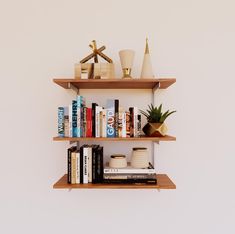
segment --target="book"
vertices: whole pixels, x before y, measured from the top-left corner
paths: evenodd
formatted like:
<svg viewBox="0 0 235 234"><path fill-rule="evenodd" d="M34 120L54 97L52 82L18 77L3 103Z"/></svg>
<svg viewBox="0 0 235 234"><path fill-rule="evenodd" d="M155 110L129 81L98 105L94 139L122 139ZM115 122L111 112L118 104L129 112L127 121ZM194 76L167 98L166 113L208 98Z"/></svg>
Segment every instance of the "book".
<svg viewBox="0 0 235 234"><path fill-rule="evenodd" d="M78 95L76 101L77 99L77 137L81 137L82 130L81 127L82 122L81 119L81 114L82 110L81 110L83 106L83 96Z"/></svg>
<svg viewBox="0 0 235 234"><path fill-rule="evenodd" d="M103 147L99 146L96 152L97 154L97 163L96 178L96 182L98 183L102 183L103 179L103 173L104 175L103 170L104 170L103 167Z"/></svg>
<svg viewBox="0 0 235 234"><path fill-rule="evenodd" d="M69 137L69 112L68 107L64 107L64 133L65 137Z"/></svg>
<svg viewBox="0 0 235 234"><path fill-rule="evenodd" d="M65 132L64 119L64 107L58 107L58 135L59 137L63 137L65 136Z"/></svg>
<svg viewBox="0 0 235 234"><path fill-rule="evenodd" d="M104 179L121 179L119 180L124 179L122 180L131 179L156 179L156 173L148 174L136 174L131 173L127 174L104 174Z"/></svg>
<svg viewBox="0 0 235 234"><path fill-rule="evenodd" d="M72 121L73 123L72 118L72 104L70 104L69 107L69 137L73 137L73 130Z"/></svg>
<svg viewBox="0 0 235 234"><path fill-rule="evenodd" d="M92 137L92 108L86 108L86 137Z"/></svg>
<svg viewBox="0 0 235 234"><path fill-rule="evenodd" d="M92 183L97 183L97 150L99 146L100 145L93 145L91 146L92 148Z"/></svg>
<svg viewBox="0 0 235 234"><path fill-rule="evenodd" d="M68 176L67 177L68 181L67 181L70 185L71 183L71 165L72 167L71 162L71 153L75 151L77 149L75 148L77 147L74 146L70 147L67 151L67 172Z"/></svg>
<svg viewBox="0 0 235 234"><path fill-rule="evenodd" d="M80 182L80 150L78 150L80 149L76 150L76 177L75 175L76 179L75 177L76 181L76 184L79 184Z"/></svg>
<svg viewBox="0 0 235 234"><path fill-rule="evenodd" d="M96 126L96 131L95 129L96 133L95 137L101 137L100 124L100 112L104 109L100 106L96 106L95 109L95 114L96 114L95 118Z"/></svg>
<svg viewBox="0 0 235 234"><path fill-rule="evenodd" d="M101 122L100 123L101 127L100 125L101 135L101 137L107 137L107 130L106 132L107 126L107 119L106 115L107 111L106 109L103 109L100 113Z"/></svg>
<svg viewBox="0 0 235 234"><path fill-rule="evenodd" d="M72 100L72 135L73 137L77 137L77 100Z"/></svg>
<svg viewBox="0 0 235 234"><path fill-rule="evenodd" d="M128 111L125 112L126 120L126 137L130 137L130 133L131 135L130 130L130 123L131 125L130 120L131 122L130 112Z"/></svg>
<svg viewBox="0 0 235 234"><path fill-rule="evenodd" d="M88 146L84 146L83 151L83 184L87 184L88 182L88 148L89 148Z"/></svg>
<svg viewBox="0 0 235 234"><path fill-rule="evenodd" d="M115 104L113 99L108 99L107 102L107 137L111 138L115 137Z"/></svg>
<svg viewBox="0 0 235 234"><path fill-rule="evenodd" d="M74 152L71 152L71 184L76 184L76 170L77 172L76 165L77 165L76 158L76 151L72 151Z"/></svg>
<svg viewBox="0 0 235 234"><path fill-rule="evenodd" d="M83 184L84 178L84 147L86 147L88 146L84 144L84 146L83 144L80 148L80 183Z"/></svg>
<svg viewBox="0 0 235 234"><path fill-rule="evenodd" d="M130 174L128 173L136 174L152 174L157 172L155 170L151 163L149 163L149 167L148 168L138 169L140 168L135 168L131 167L129 163L128 162L128 166L124 168L112 168L108 166L107 165L104 169L104 174Z"/></svg>
<svg viewBox="0 0 235 234"><path fill-rule="evenodd" d="M115 119L114 127L115 129L115 137L119 137L118 125L119 115L119 100L117 99L114 100L114 105Z"/></svg>
<svg viewBox="0 0 235 234"><path fill-rule="evenodd" d="M157 184L157 180L156 178L154 179L105 179L104 178L103 183L112 184Z"/></svg>
<svg viewBox="0 0 235 234"><path fill-rule="evenodd" d="M92 181L92 147L90 146L87 148L88 152L88 182L91 183Z"/></svg>
<svg viewBox="0 0 235 234"><path fill-rule="evenodd" d="M96 106L98 106L98 104L96 103L92 103L92 137L96 137L96 120L95 122L96 118Z"/></svg>
<svg viewBox="0 0 235 234"><path fill-rule="evenodd" d="M124 110L122 109L124 108L119 108L119 112L118 125L118 133L119 131L118 136L121 137L126 137L126 115Z"/></svg>
<svg viewBox="0 0 235 234"><path fill-rule="evenodd" d="M133 107L133 131L134 137L138 137L138 108L137 107Z"/></svg>

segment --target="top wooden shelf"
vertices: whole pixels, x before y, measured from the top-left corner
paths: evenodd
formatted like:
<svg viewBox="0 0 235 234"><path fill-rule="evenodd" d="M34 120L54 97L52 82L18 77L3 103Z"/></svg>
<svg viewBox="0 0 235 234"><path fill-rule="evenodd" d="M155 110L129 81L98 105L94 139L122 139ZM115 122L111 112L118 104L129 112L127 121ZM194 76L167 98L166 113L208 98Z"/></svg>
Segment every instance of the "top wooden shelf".
<svg viewBox="0 0 235 234"><path fill-rule="evenodd" d="M171 85L176 82L176 78L166 78L144 79L93 79L71 79L58 78L54 79L53 78L53 82L66 89L69 89L74 87L78 89L153 89L153 90L157 88L161 89L165 89L169 87Z"/></svg>

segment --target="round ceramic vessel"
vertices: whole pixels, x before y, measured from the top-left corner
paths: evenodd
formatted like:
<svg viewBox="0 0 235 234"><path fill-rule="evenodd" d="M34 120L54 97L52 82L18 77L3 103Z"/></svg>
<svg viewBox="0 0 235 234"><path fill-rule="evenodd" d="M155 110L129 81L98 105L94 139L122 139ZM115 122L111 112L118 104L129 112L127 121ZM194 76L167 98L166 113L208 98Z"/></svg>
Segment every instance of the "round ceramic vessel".
<svg viewBox="0 0 235 234"><path fill-rule="evenodd" d="M115 154L110 156L109 166L112 168L123 168L127 167L127 163L126 156L121 154Z"/></svg>
<svg viewBox="0 0 235 234"><path fill-rule="evenodd" d="M131 166L134 168L147 168L149 165L149 158L147 148L141 147L137 147L133 148L131 160Z"/></svg>

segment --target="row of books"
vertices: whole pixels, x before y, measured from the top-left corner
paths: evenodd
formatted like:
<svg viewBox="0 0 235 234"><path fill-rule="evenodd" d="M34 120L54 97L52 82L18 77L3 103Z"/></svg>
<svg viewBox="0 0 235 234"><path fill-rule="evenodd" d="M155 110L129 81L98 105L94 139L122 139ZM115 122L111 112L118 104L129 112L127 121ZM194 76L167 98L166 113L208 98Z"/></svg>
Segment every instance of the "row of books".
<svg viewBox="0 0 235 234"><path fill-rule="evenodd" d="M133 168L129 165L125 168L112 168L108 167L108 165L104 168L104 172L103 179L104 177L103 183L116 184L157 184L157 182L156 173L154 168L150 162L148 168L139 169Z"/></svg>
<svg viewBox="0 0 235 234"><path fill-rule="evenodd" d="M69 148L67 151L67 167L68 181L66 181L70 184L77 184L98 183L102 183L103 179L103 147L102 147L98 145L89 145L85 144L78 149L78 148L74 146Z"/></svg>
<svg viewBox="0 0 235 234"><path fill-rule="evenodd" d="M72 100L72 104L67 107L58 107L58 137L111 137L109 138L117 137L139 137L141 133L141 115L140 115L137 107L130 107L128 111L125 111L124 108L120 107L118 99L108 99L107 102L106 108L100 106L96 103L92 103L91 107L87 107L85 99L83 96L78 95L76 100Z"/></svg>

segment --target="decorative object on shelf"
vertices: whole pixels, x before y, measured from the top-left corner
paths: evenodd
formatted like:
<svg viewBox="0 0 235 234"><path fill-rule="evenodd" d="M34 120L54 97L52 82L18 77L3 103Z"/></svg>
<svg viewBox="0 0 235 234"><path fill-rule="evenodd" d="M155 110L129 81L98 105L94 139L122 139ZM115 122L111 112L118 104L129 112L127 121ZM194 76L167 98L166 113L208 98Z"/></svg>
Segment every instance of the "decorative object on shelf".
<svg viewBox="0 0 235 234"><path fill-rule="evenodd" d="M115 77L114 66L112 59L111 59L102 52L102 51L107 47L103 46L97 49L96 41L94 39L90 45L89 45L91 48L93 52L81 60L79 64L75 64L75 79L106 79L113 78ZM100 63L98 60L98 55L108 62L109 63ZM85 63L88 61L93 58L94 58L94 63Z"/></svg>
<svg viewBox="0 0 235 234"><path fill-rule="evenodd" d="M123 50L119 51L119 54L122 68L123 72L123 78L132 78L131 75L131 71L133 64L134 57L135 53L133 50L127 49L125 50Z"/></svg>
<svg viewBox="0 0 235 234"><path fill-rule="evenodd" d="M152 66L151 59L149 51L148 40L148 38L146 38L146 44L144 56L142 67L141 76L141 78L154 78L154 76Z"/></svg>
<svg viewBox="0 0 235 234"><path fill-rule="evenodd" d="M122 154L114 154L110 156L109 166L112 168L123 168L127 167L127 163L126 156Z"/></svg>
<svg viewBox="0 0 235 234"><path fill-rule="evenodd" d="M152 137L158 137L165 136L167 131L168 130L166 124L163 122L165 121L167 117L176 112L177 111L171 111L171 113L168 109L164 114L162 111L162 103L158 108L157 106L155 107L151 104L152 105L148 105L149 110L148 108L146 111L140 110L140 111L147 119L148 123L143 127L143 131L147 136Z"/></svg>
<svg viewBox="0 0 235 234"><path fill-rule="evenodd" d="M132 150L131 162L131 166L134 168L147 168L149 165L149 157L148 153L147 148L143 147L134 147Z"/></svg>

